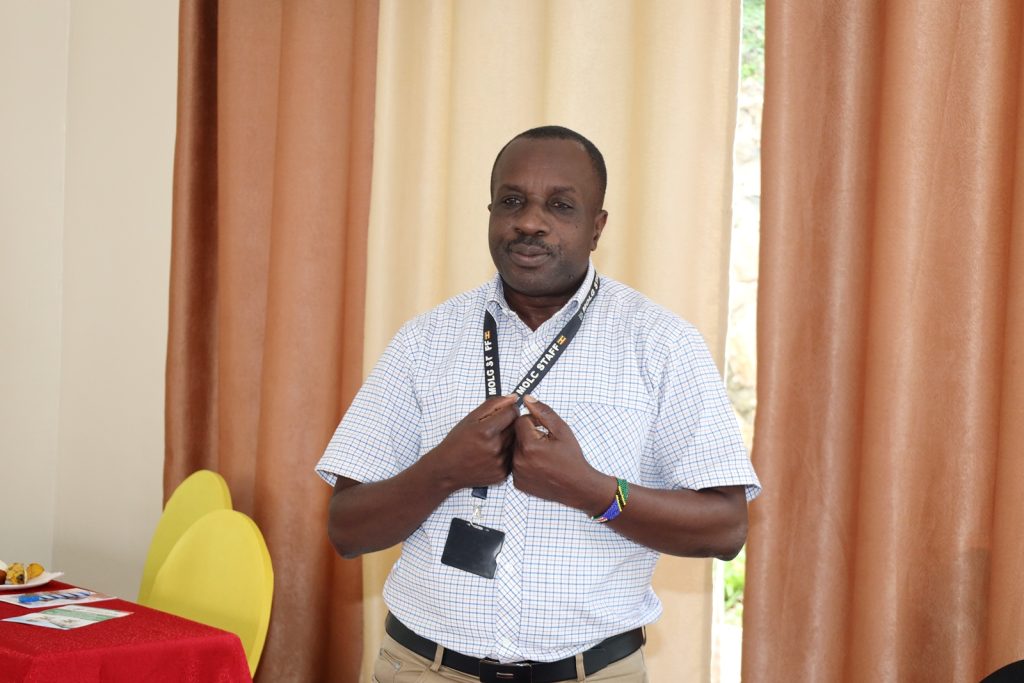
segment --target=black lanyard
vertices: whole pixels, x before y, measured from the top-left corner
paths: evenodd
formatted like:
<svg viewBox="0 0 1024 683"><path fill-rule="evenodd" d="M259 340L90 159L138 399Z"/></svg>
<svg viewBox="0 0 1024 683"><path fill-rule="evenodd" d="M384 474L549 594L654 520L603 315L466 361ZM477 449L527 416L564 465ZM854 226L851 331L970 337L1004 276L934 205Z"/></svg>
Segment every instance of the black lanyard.
<svg viewBox="0 0 1024 683"><path fill-rule="evenodd" d="M592 286L577 311L569 320L521 380L512 392L518 395L517 407L522 404L523 397L539 384L563 353L580 328L584 316L600 286L599 278L595 275ZM485 311L483 330L483 360L485 391L488 398L502 395L497 330L496 321L489 311ZM472 492L473 496L483 499L487 498L487 487L475 487Z"/></svg>

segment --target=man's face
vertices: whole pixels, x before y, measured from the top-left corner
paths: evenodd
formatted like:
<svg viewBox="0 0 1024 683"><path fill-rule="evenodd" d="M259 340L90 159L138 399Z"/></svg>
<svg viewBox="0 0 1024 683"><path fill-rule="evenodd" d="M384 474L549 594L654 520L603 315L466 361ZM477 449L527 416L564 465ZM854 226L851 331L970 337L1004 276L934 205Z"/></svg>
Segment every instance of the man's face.
<svg viewBox="0 0 1024 683"><path fill-rule="evenodd" d="M493 261L507 287L529 297L571 296L587 271L590 252L595 249L608 215L601 208L597 174L585 149L574 140L519 138L510 143L501 155L495 167L489 223L489 245Z"/></svg>

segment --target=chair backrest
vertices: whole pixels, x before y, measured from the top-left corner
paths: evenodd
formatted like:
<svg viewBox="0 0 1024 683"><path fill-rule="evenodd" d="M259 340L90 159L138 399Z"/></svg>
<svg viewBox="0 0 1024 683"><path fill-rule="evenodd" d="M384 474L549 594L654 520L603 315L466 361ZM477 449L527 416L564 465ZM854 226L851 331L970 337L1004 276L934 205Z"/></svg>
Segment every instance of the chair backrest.
<svg viewBox="0 0 1024 683"><path fill-rule="evenodd" d="M165 559L184 532L197 520L211 511L232 508L231 496L226 482L221 475L209 470L198 470L182 481L172 494L163 511L151 541L143 571L137 603L147 605L154 580Z"/></svg>
<svg viewBox="0 0 1024 683"><path fill-rule="evenodd" d="M256 524L245 514L232 510L219 510L207 514L190 526L168 555L155 579L149 599L149 606L237 634L242 642L251 672L255 672L263 647L269 623L273 594L273 573L271 559L262 535Z"/></svg>

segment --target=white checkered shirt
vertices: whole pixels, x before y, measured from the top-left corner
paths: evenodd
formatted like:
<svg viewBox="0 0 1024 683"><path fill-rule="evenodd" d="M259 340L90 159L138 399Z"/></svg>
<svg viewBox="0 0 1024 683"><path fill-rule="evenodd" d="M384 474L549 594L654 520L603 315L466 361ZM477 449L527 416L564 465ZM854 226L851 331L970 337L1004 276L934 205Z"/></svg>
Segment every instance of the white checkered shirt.
<svg viewBox="0 0 1024 683"><path fill-rule="evenodd" d="M467 488L450 495L406 541L384 587L385 602L399 620L420 635L464 654L502 660L551 661L578 653L611 636L655 621L662 607L650 584L658 553L625 538L580 511L517 491L509 480L489 488L480 523L507 533L493 580L440 563L452 517L471 518L475 500ZM720 377L697 329L623 284L602 275L601 286L574 340L532 393L558 413L572 429L588 461L600 471L646 487L671 489L745 485L748 501L760 491ZM437 445L455 424L484 400L482 329L485 307L497 319L502 387L506 393L516 385L579 306L595 275L593 265L580 289L559 313L532 332L505 303L499 276L483 286L457 296L407 323L396 335L352 403L317 466L317 473L332 486L339 475L366 483L393 477ZM524 520L510 529L506 508L525 511ZM507 557L521 558L511 567Z"/></svg>

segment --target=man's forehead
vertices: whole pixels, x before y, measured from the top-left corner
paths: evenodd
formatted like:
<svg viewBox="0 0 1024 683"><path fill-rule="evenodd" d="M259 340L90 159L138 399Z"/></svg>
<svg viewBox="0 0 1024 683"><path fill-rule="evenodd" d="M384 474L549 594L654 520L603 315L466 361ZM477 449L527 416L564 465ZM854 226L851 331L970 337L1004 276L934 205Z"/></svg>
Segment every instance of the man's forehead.
<svg viewBox="0 0 1024 683"><path fill-rule="evenodd" d="M564 138L540 138L520 137L512 140L507 146L501 156L501 161L511 156L516 157L553 156L578 159L589 163L589 156L584 146L576 140Z"/></svg>
<svg viewBox="0 0 1024 683"><path fill-rule="evenodd" d="M553 184L545 185L544 190L550 193L568 194L577 193L580 191L575 185L568 183L557 183ZM499 182L496 189L511 191L516 191L525 193L535 188L527 187L525 183L520 183L510 180L506 182Z"/></svg>
<svg viewBox="0 0 1024 683"><path fill-rule="evenodd" d="M563 187L577 189L579 185L596 179L590 159L584 147L576 141L556 138L548 139L517 138L511 142L502 154L496 166L496 180L498 185L515 184L517 178L537 174L563 177L563 181L558 184Z"/></svg>

